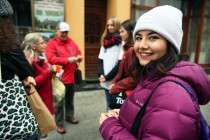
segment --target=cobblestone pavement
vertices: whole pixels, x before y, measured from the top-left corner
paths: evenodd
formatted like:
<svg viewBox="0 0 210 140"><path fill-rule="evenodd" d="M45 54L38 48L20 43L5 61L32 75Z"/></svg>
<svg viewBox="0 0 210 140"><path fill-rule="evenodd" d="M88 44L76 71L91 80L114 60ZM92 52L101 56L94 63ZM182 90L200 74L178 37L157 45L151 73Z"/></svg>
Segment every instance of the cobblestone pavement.
<svg viewBox="0 0 210 140"><path fill-rule="evenodd" d="M105 98L104 91L102 90L93 90L91 91L85 91L75 92L75 116L80 122L80 123L76 125L65 122L65 126L67 133L63 135L60 134L55 131L52 131L49 135L49 139L52 140L103 140L100 135L99 130L99 119L100 113L106 111L105 104ZM208 123L209 125L210 123L210 112L209 114L210 108L210 102L208 105L202 106L201 105L201 109Z"/></svg>

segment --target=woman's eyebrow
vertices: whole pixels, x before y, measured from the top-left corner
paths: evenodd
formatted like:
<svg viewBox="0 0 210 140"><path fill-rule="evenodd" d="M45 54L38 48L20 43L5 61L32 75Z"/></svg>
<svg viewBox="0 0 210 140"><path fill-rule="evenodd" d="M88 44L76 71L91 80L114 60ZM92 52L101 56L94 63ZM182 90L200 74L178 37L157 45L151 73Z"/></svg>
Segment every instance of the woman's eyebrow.
<svg viewBox="0 0 210 140"><path fill-rule="evenodd" d="M158 34L156 32L152 31L148 33L147 34L147 35Z"/></svg>

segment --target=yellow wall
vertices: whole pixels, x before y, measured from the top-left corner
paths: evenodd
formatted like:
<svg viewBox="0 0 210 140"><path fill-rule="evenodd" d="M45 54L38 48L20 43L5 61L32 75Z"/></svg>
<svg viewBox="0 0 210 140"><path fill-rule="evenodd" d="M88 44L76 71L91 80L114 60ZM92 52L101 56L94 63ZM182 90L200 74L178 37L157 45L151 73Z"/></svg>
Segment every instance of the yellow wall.
<svg viewBox="0 0 210 140"><path fill-rule="evenodd" d="M107 0L107 18L112 17L110 16L115 16L119 17L122 22L125 20L130 19L130 1L132 0Z"/></svg>
<svg viewBox="0 0 210 140"><path fill-rule="evenodd" d="M70 30L69 34L70 38L72 38L76 43L79 47L82 52L83 60L79 67L82 71L83 78L84 80L85 72L84 59L85 51L84 53L85 48L84 38L85 34L84 33L84 23L85 25L84 16L84 0L65 0L65 20L70 26Z"/></svg>
<svg viewBox="0 0 210 140"><path fill-rule="evenodd" d="M85 23L84 19L85 13L84 14L85 8L85 0L65 0L65 21L70 25L70 29L69 36L74 40L81 50L82 52L83 57L83 61L80 65L79 68L81 69L83 76L83 81L85 78L85 59L84 61L85 55L85 37L85 28ZM117 16L119 17L121 21L123 21L130 18L130 0L107 0L107 18L111 16Z"/></svg>

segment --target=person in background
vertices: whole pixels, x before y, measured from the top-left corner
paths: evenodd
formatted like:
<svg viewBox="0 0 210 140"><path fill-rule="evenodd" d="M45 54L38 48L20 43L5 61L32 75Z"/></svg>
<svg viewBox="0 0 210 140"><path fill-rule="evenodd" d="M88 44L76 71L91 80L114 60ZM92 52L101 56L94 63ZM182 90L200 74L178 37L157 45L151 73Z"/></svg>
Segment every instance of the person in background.
<svg viewBox="0 0 210 140"><path fill-rule="evenodd" d="M182 12L177 8L167 5L156 7L140 16L134 29L133 36L135 41L134 46L134 50L138 59L134 64L136 64L133 70L139 69L143 67L138 73L134 73L133 76L140 77L139 83L130 96L127 97L120 109L113 110L109 113L102 113L100 119L100 133L105 140L124 139L139 139L143 140L161 139L170 140L168 139L179 140L199 140L200 134L200 113L198 105L184 88L177 83L168 81L169 80L177 81L189 87L197 96L199 104L203 105L208 103L210 99L210 81L207 74L205 72L202 67L194 63L180 60L179 55L182 42L183 31L182 30ZM153 93L148 104L145 112L141 121L140 127L137 130L138 133L136 137L131 132L131 128L134 120L152 91Z"/></svg>
<svg viewBox="0 0 210 140"><path fill-rule="evenodd" d="M43 38L40 34L36 33L30 33L26 35L22 43L22 47L24 50L25 55L27 59L31 65L34 71L35 71L35 75L36 89L40 96L43 101L53 116L54 114L53 98L52 89L52 81L51 83L52 78L52 74L56 74L57 71L58 73L61 69L59 65L54 65L50 66L47 61L45 57L44 52L46 45ZM48 136L43 134L42 139L47 139Z"/></svg>
<svg viewBox="0 0 210 140"><path fill-rule="evenodd" d="M75 80L74 73L77 67L77 63L79 63L83 60L82 55L80 50L76 43L69 37L68 38L68 33L70 29L69 25L65 22L61 22L57 24L55 37L49 40L46 47L45 52L48 62L53 65L61 65L64 71L62 75L62 80L65 86L66 91L65 94L65 100L58 104L55 108L55 118L57 126L57 132L61 133L62 134L66 133L66 131L64 127L64 101L65 103L65 120L73 124L76 124L80 122L75 118L74 117L74 102L75 84Z"/></svg>
<svg viewBox="0 0 210 140"><path fill-rule="evenodd" d="M105 30L104 31L101 37L101 45L100 52L98 58L98 74L101 87L103 87L105 91L106 100L107 108L107 110L111 100L111 95L109 92L111 81L116 75L118 71L119 65L122 58L123 53L122 44L122 38L121 40L119 29L120 31L120 21L118 17L110 17L107 21Z"/></svg>
<svg viewBox="0 0 210 140"><path fill-rule="evenodd" d="M0 61L1 77L0 86L1 84L0 93L0 108L1 112L0 119L0 139L12 139L35 140L39 139L38 125L32 112L29 105L23 85L26 86L36 85L34 78L34 72L30 66L19 44L17 36L12 20L11 16L13 15L13 10L10 4L7 0L0 0ZM22 81L24 85L20 84ZM21 82L16 82L20 80Z"/></svg>
<svg viewBox="0 0 210 140"><path fill-rule="evenodd" d="M121 61L120 64L118 72L114 79L113 78L111 88L109 92L112 94L116 94L122 92L126 92L127 95L130 95L129 94L133 88L135 88L138 82L138 81L132 78L129 73L129 70L136 57L133 47L134 43L132 34L136 24L136 21L133 19L129 19L127 20L126 20L121 24L120 35L122 39L125 43L123 46L124 53Z"/></svg>

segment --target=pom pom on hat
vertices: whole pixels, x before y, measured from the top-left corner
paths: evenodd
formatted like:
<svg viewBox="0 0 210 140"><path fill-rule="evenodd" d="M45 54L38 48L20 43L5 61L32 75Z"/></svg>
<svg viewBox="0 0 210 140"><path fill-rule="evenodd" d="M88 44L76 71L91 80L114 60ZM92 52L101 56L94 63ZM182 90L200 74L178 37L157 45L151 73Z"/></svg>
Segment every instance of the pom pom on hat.
<svg viewBox="0 0 210 140"><path fill-rule="evenodd" d="M182 40L183 35L182 26L182 16L183 16L182 12L178 9L174 7L167 5L163 5L165 6L160 6L156 7L149 11L143 14L138 20L133 33L134 40L135 40L135 36L137 32L144 30L151 30L155 32L156 32L168 40L174 46L177 51L177 53L180 53L180 51Z"/></svg>
<svg viewBox="0 0 210 140"><path fill-rule="evenodd" d="M11 16L13 14L13 10L10 4L7 0L0 0L0 17L7 16Z"/></svg>

